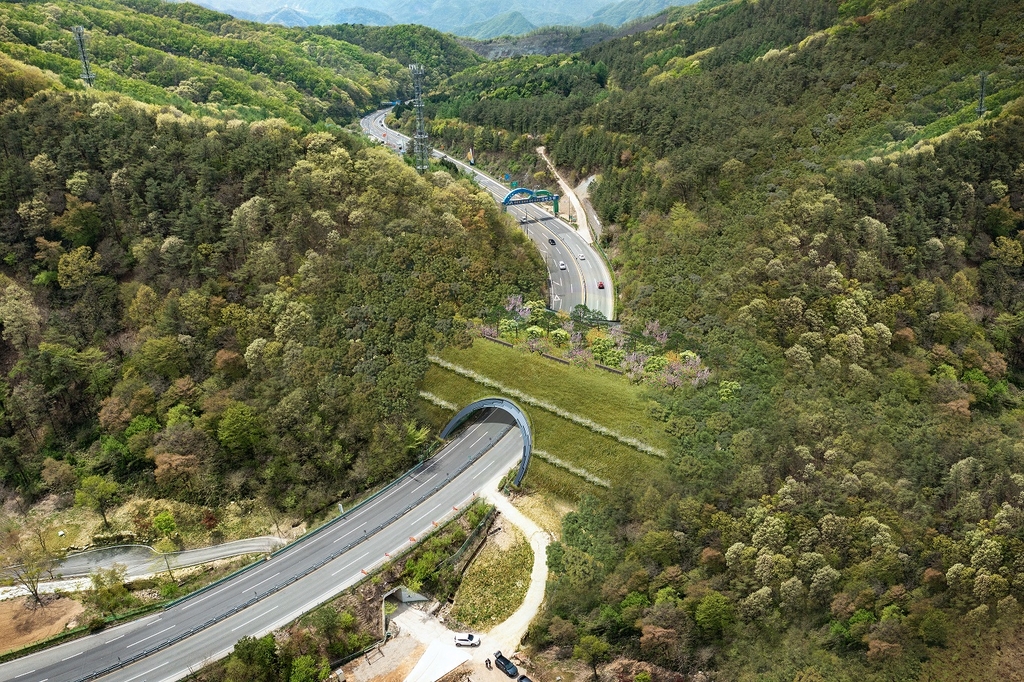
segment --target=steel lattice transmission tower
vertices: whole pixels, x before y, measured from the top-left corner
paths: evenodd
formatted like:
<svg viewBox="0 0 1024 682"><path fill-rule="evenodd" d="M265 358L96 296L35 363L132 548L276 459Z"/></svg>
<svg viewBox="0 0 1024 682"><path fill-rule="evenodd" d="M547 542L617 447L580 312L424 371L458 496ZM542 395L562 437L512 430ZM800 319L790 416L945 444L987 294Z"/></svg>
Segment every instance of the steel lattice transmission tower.
<svg viewBox="0 0 1024 682"><path fill-rule="evenodd" d="M422 173L429 170L430 149L424 121L422 93L424 70L423 66L418 64L410 64L410 70L413 77L415 98L414 103L417 125L414 141L414 154L416 170Z"/></svg>
<svg viewBox="0 0 1024 682"><path fill-rule="evenodd" d="M980 79L980 94L979 103L976 109L979 118L983 116L986 111L984 102L985 98L985 90L986 86L987 72L983 71L979 73Z"/></svg>
<svg viewBox="0 0 1024 682"><path fill-rule="evenodd" d="M84 27L75 25L72 29L78 47L83 69L81 77L88 87L92 86L96 76L91 72L85 47L85 42Z"/></svg>

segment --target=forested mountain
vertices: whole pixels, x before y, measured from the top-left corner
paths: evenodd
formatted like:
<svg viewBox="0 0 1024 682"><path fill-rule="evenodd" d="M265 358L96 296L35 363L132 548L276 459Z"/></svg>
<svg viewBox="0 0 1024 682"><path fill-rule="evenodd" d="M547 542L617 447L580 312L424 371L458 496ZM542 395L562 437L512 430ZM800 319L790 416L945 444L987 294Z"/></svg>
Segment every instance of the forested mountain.
<svg viewBox="0 0 1024 682"><path fill-rule="evenodd" d="M458 31L461 36L479 40L502 36L510 36L528 33L536 29L536 25L531 23L520 11L501 14L481 22L464 26Z"/></svg>
<svg viewBox="0 0 1024 682"><path fill-rule="evenodd" d="M334 119L341 123L409 89L409 71L397 61L321 34L242 21L192 5L147 0L66 2L0 3L0 51L20 61L60 74L64 86L77 87L81 67L71 27L78 24L86 27L87 45L98 89L118 91L145 102L172 105L188 113L233 116L247 121L275 115L297 125Z"/></svg>
<svg viewBox="0 0 1024 682"><path fill-rule="evenodd" d="M533 643L596 663L619 654L689 673L718 669L721 680L998 679L1004 656L1021 655L1014 633L1024 592L1024 323L1024 215L1024 39L1024 5L1019 2L948 0L758 0L736 0L672 19L651 31L594 46L573 57L525 58L481 65L453 77L432 95L432 134L453 150L468 146L518 164L542 141L559 165L576 176L600 174L591 194L605 222L627 330L638 333L656 320L674 348L694 350L711 366L718 385L651 390L676 445L670 470L675 482L614 491L565 517L561 542L553 545L547 614L530 630ZM987 74L984 116L979 116L980 72Z"/></svg>
<svg viewBox="0 0 1024 682"><path fill-rule="evenodd" d="M344 133L297 128L280 119L197 118L102 91L72 92L39 70L0 55L0 370L0 482L29 502L45 491L67 494L89 481L112 487L113 495L147 494L217 508L232 499L261 497L279 508L307 514L350 492L388 480L414 460L426 434L412 411L428 348L467 341L464 319L500 307L509 294L539 295L545 278L538 256L508 224L487 195L443 172L421 177L394 155Z"/></svg>
<svg viewBox="0 0 1024 682"><path fill-rule="evenodd" d="M447 77L481 63L483 59L472 51L460 45L454 37L424 26L409 24L394 26L371 26L347 24L315 27L309 31L337 40L357 45L368 51L388 56L406 66L414 63L424 65L426 73L425 82L429 85L435 84Z"/></svg>
<svg viewBox="0 0 1024 682"><path fill-rule="evenodd" d="M407 2L400 0L386 0L376 3L368 3L363 0L259 0L243 4L236 0L205 0L198 4L242 18L271 21L293 26L324 25L339 23L363 23L379 25L410 23L420 24L465 37L486 37L502 35L501 30L525 33L537 26L567 25L588 26L603 22L616 26L641 17L657 13L669 6L688 4L694 0L654 0L610 2L606 0L559 0L553 3L536 0L431 0L420 2ZM520 13L523 18L513 20L509 16ZM493 27L485 34L481 26Z"/></svg>

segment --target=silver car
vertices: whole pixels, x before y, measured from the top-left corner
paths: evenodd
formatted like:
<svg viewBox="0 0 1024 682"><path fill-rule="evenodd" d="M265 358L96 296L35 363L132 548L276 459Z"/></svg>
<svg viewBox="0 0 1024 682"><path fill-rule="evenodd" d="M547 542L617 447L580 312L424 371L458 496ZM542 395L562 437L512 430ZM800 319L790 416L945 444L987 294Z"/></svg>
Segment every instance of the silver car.
<svg viewBox="0 0 1024 682"><path fill-rule="evenodd" d="M480 636L469 633L456 633L454 636L454 642L456 646L466 646L475 647L480 645L481 641Z"/></svg>

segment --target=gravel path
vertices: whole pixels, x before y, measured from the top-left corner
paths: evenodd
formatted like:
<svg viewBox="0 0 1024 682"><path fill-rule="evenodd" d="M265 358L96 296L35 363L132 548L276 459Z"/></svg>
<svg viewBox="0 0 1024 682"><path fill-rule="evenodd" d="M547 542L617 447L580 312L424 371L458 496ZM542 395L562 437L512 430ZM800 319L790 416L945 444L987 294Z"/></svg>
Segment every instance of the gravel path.
<svg viewBox="0 0 1024 682"><path fill-rule="evenodd" d="M576 231L583 240L588 244L593 244L594 237L588 225L588 215L574 190L562 176L560 175L548 156L544 147L537 147L537 151L547 164L562 190L565 198L569 200L577 219L577 224Z"/></svg>

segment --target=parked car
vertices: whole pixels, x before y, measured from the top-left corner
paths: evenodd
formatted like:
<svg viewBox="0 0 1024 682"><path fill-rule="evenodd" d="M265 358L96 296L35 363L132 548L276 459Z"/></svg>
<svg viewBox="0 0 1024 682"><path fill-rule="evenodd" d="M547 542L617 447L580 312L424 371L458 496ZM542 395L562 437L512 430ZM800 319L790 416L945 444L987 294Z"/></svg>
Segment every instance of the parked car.
<svg viewBox="0 0 1024 682"><path fill-rule="evenodd" d="M566 265L564 261L559 261L559 269L561 270L565 270L567 269Z"/></svg>
<svg viewBox="0 0 1024 682"><path fill-rule="evenodd" d="M548 238L548 240L547 240L550 245L555 245L556 243L554 239L552 238Z"/></svg>
<svg viewBox="0 0 1024 682"><path fill-rule="evenodd" d="M518 682L533 682L528 676L524 675L520 675L517 681Z"/></svg>
<svg viewBox="0 0 1024 682"><path fill-rule="evenodd" d="M603 281L599 281L597 285L598 289L604 289L605 287L604 283Z"/></svg>
<svg viewBox="0 0 1024 682"><path fill-rule="evenodd" d="M495 666L509 677L515 679L518 675L518 669L514 664L499 651L494 653Z"/></svg>
<svg viewBox="0 0 1024 682"><path fill-rule="evenodd" d="M471 633L456 633L454 636L454 642L456 646L466 646L475 647L480 645L481 641L480 637Z"/></svg>

